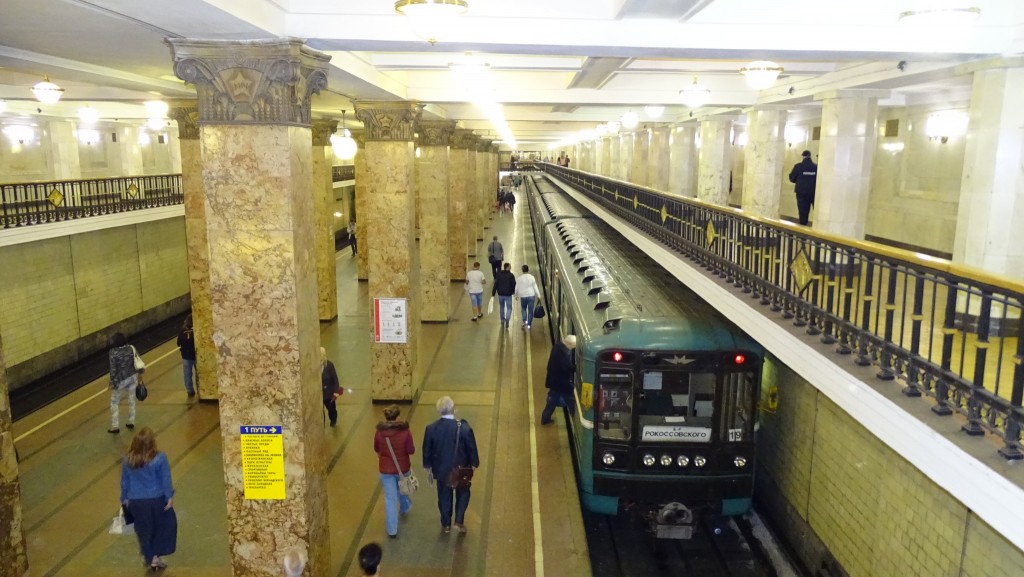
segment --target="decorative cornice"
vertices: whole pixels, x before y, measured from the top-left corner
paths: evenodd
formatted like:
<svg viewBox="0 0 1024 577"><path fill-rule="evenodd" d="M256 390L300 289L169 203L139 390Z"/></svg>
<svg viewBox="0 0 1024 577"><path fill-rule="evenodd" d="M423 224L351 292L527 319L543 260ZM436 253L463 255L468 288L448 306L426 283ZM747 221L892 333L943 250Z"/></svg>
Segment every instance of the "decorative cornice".
<svg viewBox="0 0 1024 577"><path fill-rule="evenodd" d="M488 152L491 146L492 142L493 141L487 140L482 139L477 142L476 149L479 152Z"/></svg>
<svg viewBox="0 0 1024 577"><path fill-rule="evenodd" d="M168 113L168 117L177 122L178 130L178 136L180 140L199 140L198 109L197 102L193 100L189 101L172 101L168 102L169 108Z"/></svg>
<svg viewBox="0 0 1024 577"><path fill-rule="evenodd" d="M490 152L496 154L500 152L500 145L497 143L492 143L491 147Z"/></svg>
<svg viewBox="0 0 1024 577"><path fill-rule="evenodd" d="M450 139L450 146L455 149L472 149L475 145L477 137L468 129L456 129Z"/></svg>
<svg viewBox="0 0 1024 577"><path fill-rule="evenodd" d="M175 75L196 87L200 124L264 124L309 126L311 122L310 107L311 96L327 86L327 70L330 56L307 47L298 39L284 39L229 41L168 38L164 41L171 47Z"/></svg>
<svg viewBox="0 0 1024 577"><path fill-rule="evenodd" d="M312 124L312 146L324 147L330 144L330 137L337 131L338 121L329 119L315 119Z"/></svg>
<svg viewBox="0 0 1024 577"><path fill-rule="evenodd" d="M416 101L360 101L355 103L355 117L364 124L366 141L406 141L410 142L414 140L415 128L421 108Z"/></svg>
<svg viewBox="0 0 1024 577"><path fill-rule="evenodd" d="M456 121L450 120L423 120L421 119L417 125L419 137L419 143L424 146L448 146L452 136L456 128Z"/></svg>

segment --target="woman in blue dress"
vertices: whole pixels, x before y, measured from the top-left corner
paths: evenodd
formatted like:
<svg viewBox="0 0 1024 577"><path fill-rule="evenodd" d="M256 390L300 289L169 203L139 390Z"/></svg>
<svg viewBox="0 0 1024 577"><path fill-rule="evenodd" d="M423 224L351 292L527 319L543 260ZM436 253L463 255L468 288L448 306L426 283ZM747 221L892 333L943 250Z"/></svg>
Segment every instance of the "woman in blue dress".
<svg viewBox="0 0 1024 577"><path fill-rule="evenodd" d="M173 509L174 492L167 455L157 450L154 432L148 427L143 427L134 438L127 454L122 461L122 468L120 500L134 518L135 531L145 563L155 572L167 567L161 556L172 554L176 547L177 519Z"/></svg>

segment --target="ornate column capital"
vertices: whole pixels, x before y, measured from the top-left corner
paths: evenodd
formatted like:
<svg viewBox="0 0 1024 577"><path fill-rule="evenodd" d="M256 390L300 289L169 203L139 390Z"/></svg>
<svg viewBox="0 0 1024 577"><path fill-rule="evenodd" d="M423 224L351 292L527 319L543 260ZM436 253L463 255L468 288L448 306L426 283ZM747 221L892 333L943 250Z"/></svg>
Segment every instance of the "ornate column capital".
<svg viewBox="0 0 1024 577"><path fill-rule="evenodd" d="M472 130L466 129L456 129L450 139L450 147L457 149L472 149L475 141L477 137L473 134Z"/></svg>
<svg viewBox="0 0 1024 577"><path fill-rule="evenodd" d="M173 100L168 102L168 117L177 122L178 130L178 135L180 140L199 140L198 115L199 117L197 101L193 100Z"/></svg>
<svg viewBox="0 0 1024 577"><path fill-rule="evenodd" d="M500 145L497 143L492 143L491 147L490 152L495 154L499 153L500 149Z"/></svg>
<svg viewBox="0 0 1024 577"><path fill-rule="evenodd" d="M452 136L456 128L456 121L450 120L420 120L417 125L420 144L426 146L448 146Z"/></svg>
<svg viewBox="0 0 1024 577"><path fill-rule="evenodd" d="M477 141L476 145L475 150L479 152L487 152L490 147L492 142L489 140L485 140L481 138Z"/></svg>
<svg viewBox="0 0 1024 577"><path fill-rule="evenodd" d="M421 109L416 101L360 101L355 103L355 117L364 124L366 141L413 141L416 125Z"/></svg>
<svg viewBox="0 0 1024 577"><path fill-rule="evenodd" d="M181 79L195 86L198 96L199 124L276 124L310 126L310 109L311 96L327 86L327 69L330 56L305 46L300 39L284 39L232 41L168 38L164 40L171 48L175 74Z"/></svg>
<svg viewBox="0 0 1024 577"><path fill-rule="evenodd" d="M326 146L330 144L330 137L337 131L338 121L330 119L315 119L312 124L312 145L320 147Z"/></svg>

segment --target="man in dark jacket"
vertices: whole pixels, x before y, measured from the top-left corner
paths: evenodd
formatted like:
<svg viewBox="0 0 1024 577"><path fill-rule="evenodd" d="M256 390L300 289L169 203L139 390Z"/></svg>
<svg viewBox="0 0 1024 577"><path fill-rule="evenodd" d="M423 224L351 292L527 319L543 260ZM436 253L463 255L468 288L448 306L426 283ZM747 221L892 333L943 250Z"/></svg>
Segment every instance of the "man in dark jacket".
<svg viewBox="0 0 1024 577"><path fill-rule="evenodd" d="M515 275L511 271L511 263L504 263L503 270L496 273L492 290L492 296L498 295L500 317L503 328L508 330L512 311L512 300L515 293L516 281Z"/></svg>
<svg viewBox="0 0 1024 577"><path fill-rule="evenodd" d="M335 368L332 362L327 357L325 348L320 347L321 365L322 395L324 406L327 410L331 428L337 425L338 414L335 400L345 392L340 386L340 382Z"/></svg>
<svg viewBox="0 0 1024 577"><path fill-rule="evenodd" d="M795 184L795 191L799 215L799 224L808 225L810 211L815 199L817 165L811 159L811 154L810 150L803 150L801 162L795 165L789 175L789 180Z"/></svg>
<svg viewBox="0 0 1024 577"><path fill-rule="evenodd" d="M555 409L559 405L563 406L569 410L570 414L574 413L575 402L573 396L574 385L573 380L575 369L572 355L577 343L576 335L568 335L559 343L554 346L550 354L547 367L546 386L549 390L546 405L541 415L541 425L552 423L552 415Z"/></svg>
<svg viewBox="0 0 1024 577"><path fill-rule="evenodd" d="M478 468L479 464L479 456L474 434L466 420L457 420L454 415L454 402L449 396L442 396L435 405L441 418L426 427L422 445L423 457L423 467L430 472L430 479L436 480L438 496L438 506L442 530L448 534L451 529L453 510L453 491L454 493L454 518L456 529L464 534L467 530L463 522L470 499L470 488L457 489L448 486L446 481L450 472L457 466Z"/></svg>

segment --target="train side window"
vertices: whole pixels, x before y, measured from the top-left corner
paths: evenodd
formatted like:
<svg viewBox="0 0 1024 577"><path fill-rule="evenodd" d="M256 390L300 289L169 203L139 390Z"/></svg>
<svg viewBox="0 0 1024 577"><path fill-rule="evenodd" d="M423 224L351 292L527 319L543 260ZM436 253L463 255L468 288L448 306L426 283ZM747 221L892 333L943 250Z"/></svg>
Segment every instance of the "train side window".
<svg viewBox="0 0 1024 577"><path fill-rule="evenodd" d="M632 435L631 427L632 419L632 375L628 372L603 373L599 374L599 391L596 429L600 438L619 440L629 440Z"/></svg>
<svg viewBox="0 0 1024 577"><path fill-rule="evenodd" d="M723 442L748 442L752 440L755 410L756 381L754 373L729 373L724 376L721 420L719 424L720 437Z"/></svg>

